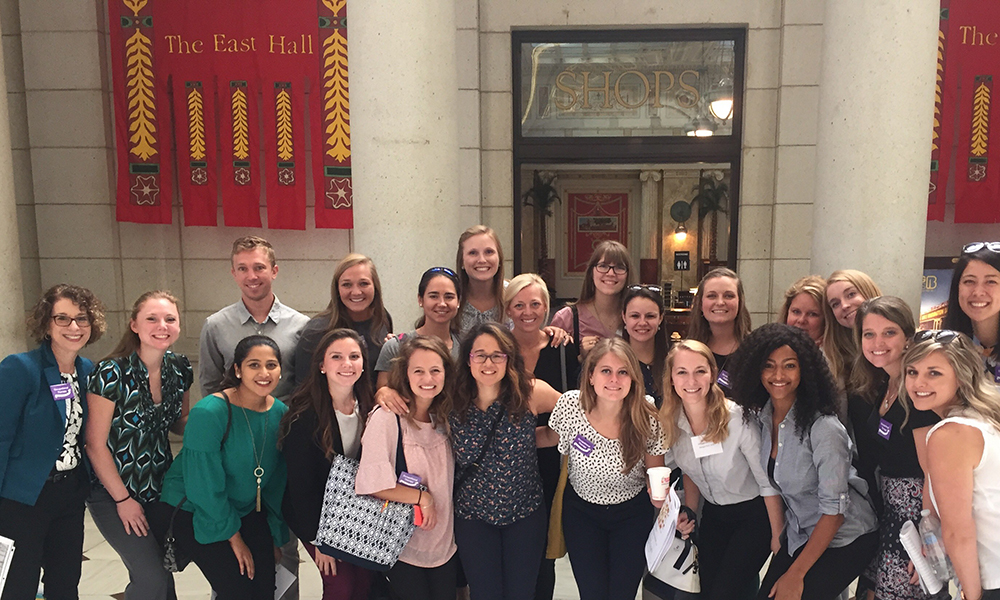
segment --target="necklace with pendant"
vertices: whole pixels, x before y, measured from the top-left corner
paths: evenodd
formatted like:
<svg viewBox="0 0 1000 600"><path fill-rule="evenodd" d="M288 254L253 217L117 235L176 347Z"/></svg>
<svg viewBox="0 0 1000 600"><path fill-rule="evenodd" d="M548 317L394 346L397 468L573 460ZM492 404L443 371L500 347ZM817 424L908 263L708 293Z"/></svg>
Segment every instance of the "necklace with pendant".
<svg viewBox="0 0 1000 600"><path fill-rule="evenodd" d="M256 467L253 472L257 484L256 495L256 512L261 512L261 484L264 471L262 464L264 450L266 446L266 439L269 417L269 411L265 411L265 417L262 442L259 454L258 452L252 427L247 412L246 408L241 405L240 407L245 418L248 428L250 434L254 458L256 463ZM266 406L266 397L265 399L265 408Z"/></svg>

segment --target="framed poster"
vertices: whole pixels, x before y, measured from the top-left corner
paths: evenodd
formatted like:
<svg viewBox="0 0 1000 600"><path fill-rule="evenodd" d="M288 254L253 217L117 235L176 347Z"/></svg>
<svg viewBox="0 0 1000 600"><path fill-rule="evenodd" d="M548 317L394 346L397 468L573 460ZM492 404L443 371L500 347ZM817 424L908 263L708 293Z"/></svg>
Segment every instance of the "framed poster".
<svg viewBox="0 0 1000 600"><path fill-rule="evenodd" d="M628 247L628 192L599 192L587 193L572 192L567 195L568 227L567 272L575 274L585 272L588 262L595 247L605 240L617 241Z"/></svg>

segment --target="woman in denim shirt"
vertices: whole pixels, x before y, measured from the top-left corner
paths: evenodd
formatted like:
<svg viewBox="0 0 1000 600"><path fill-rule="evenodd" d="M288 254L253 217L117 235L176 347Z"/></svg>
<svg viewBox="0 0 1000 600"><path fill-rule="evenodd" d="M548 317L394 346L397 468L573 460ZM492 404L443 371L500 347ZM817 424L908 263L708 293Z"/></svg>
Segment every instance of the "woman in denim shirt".
<svg viewBox="0 0 1000 600"><path fill-rule="evenodd" d="M734 400L744 408L746 419L756 421L761 430L761 460L785 504L786 527L779 552L774 555L757 598L825 600L836 598L871 560L878 546L877 521L867 495L867 485L851 465L852 446L845 427L838 418L837 387L819 347L802 331L784 324L768 324L759 328L743 341L733 363Z"/></svg>

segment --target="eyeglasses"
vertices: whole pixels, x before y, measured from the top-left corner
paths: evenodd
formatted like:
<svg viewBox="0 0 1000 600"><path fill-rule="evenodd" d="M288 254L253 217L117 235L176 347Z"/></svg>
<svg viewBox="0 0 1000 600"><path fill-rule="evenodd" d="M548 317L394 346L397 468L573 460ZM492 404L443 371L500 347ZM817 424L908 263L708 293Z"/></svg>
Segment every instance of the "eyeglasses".
<svg viewBox="0 0 1000 600"><path fill-rule="evenodd" d="M91 326L91 321L89 316L83 315L74 318L63 314L52 315L52 319L55 324L60 327L68 327L71 323L76 322L77 326L81 328L86 328Z"/></svg>
<svg viewBox="0 0 1000 600"><path fill-rule="evenodd" d="M985 248L994 253L1000 254L1000 242L992 241L994 242L973 242L965 245L962 250L962 254L970 254L975 253Z"/></svg>
<svg viewBox="0 0 1000 600"><path fill-rule="evenodd" d="M496 352L491 354L477 353L470 353L469 357L471 362L477 364L484 364L488 358L492 364L497 365L507 363L508 355L504 353Z"/></svg>
<svg viewBox="0 0 1000 600"><path fill-rule="evenodd" d="M601 262L596 265L595 268L598 272L602 274L606 274L610 271L613 270L616 275L622 275L627 274L628 268L623 265L609 264Z"/></svg>
<svg viewBox="0 0 1000 600"><path fill-rule="evenodd" d="M434 267L427 270L424 274L433 273L443 273L451 277L456 278L459 276L454 271L449 268L445 267Z"/></svg>
<svg viewBox="0 0 1000 600"><path fill-rule="evenodd" d="M948 344L962 334L952 330L923 330L915 333L912 340L917 343L929 340L943 344Z"/></svg>
<svg viewBox="0 0 1000 600"><path fill-rule="evenodd" d="M627 286L626 291L631 292L638 292L643 290L647 290L655 294L662 294L662 288L658 286L654 285L635 285Z"/></svg>

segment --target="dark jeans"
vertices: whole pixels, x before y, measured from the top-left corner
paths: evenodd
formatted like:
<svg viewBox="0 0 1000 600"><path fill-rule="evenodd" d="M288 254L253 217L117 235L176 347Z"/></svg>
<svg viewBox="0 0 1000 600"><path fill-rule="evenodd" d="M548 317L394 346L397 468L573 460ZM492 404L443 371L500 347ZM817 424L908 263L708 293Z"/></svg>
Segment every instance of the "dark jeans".
<svg viewBox="0 0 1000 600"><path fill-rule="evenodd" d="M1000 589L995 589L991 590L983 590L982 595L982 600L1000 600Z"/></svg>
<svg viewBox="0 0 1000 600"><path fill-rule="evenodd" d="M853 580L858 577L869 563L877 550L879 542L878 530L859 537L847 546L827 549L807 573L804 579L803 599L818 600L832 600L838 598ZM771 589L777 581L788 569L805 546L800 547L794 556L789 556L786 539L780 550L772 559L757 596L757 600L766 600Z"/></svg>
<svg viewBox="0 0 1000 600"><path fill-rule="evenodd" d="M242 518L239 533L252 554L255 572L253 580L241 574L239 564L228 540L206 544L199 544L195 538L192 513L185 510L177 510L173 531L178 548L194 562L211 585L219 600L273 600L275 588L275 568L274 545L264 512L251 512ZM162 540L174 510L173 506L159 501L148 509L147 516L158 539Z"/></svg>
<svg viewBox="0 0 1000 600"><path fill-rule="evenodd" d="M545 511L546 519L550 516L561 468L561 456L557 447L537 448L540 475L542 480ZM555 560L545 558L543 554L539 569L534 600L552 600L555 586Z"/></svg>
<svg viewBox="0 0 1000 600"><path fill-rule="evenodd" d="M644 547L654 520L654 508L647 493L643 491L634 498L620 504L608 505L592 504L580 498L568 483L564 495L563 518L564 535L573 571L580 593L580 600L634 600L646 566Z"/></svg>
<svg viewBox="0 0 1000 600"><path fill-rule="evenodd" d="M0 534L14 540L15 550L2 596L3 600L34 599L38 588L40 569L44 569L45 594L48 600L77 600L81 573L85 502L91 486L84 466L80 466L67 474L59 474L59 481L46 481L35 504L31 506L5 498L0 499Z"/></svg>
<svg viewBox="0 0 1000 600"><path fill-rule="evenodd" d="M444 564L437 567L427 568L419 567L399 561L388 571L389 588L391 600L455 600L458 557L457 552Z"/></svg>
<svg viewBox="0 0 1000 600"><path fill-rule="evenodd" d="M756 593L759 572L770 553L771 530L767 512L762 496L751 500L731 505L715 505L706 501L703 506L697 541L702 592L700 597L704 600L727 600L750 597Z"/></svg>
<svg viewBox="0 0 1000 600"><path fill-rule="evenodd" d="M547 533L544 509L540 507L533 514L510 525L496 526L477 519L455 518L455 536L461 560L470 588L471 600L531 600L534 596L538 569L543 553Z"/></svg>

